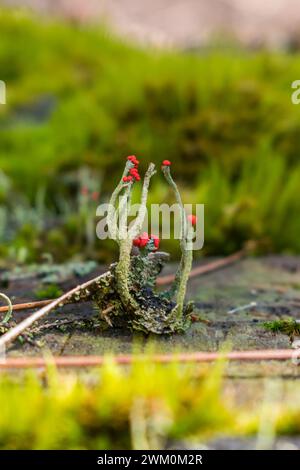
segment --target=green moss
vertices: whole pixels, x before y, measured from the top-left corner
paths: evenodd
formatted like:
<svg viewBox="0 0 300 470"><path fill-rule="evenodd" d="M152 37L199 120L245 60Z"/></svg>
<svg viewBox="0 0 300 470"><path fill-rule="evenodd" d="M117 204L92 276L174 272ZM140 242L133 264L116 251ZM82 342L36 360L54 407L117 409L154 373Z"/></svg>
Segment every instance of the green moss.
<svg viewBox="0 0 300 470"><path fill-rule="evenodd" d="M284 395L280 393L271 399L266 389L262 396L263 383L257 383L253 391L253 383L238 384L238 397L231 387L223 389L222 375L224 368L221 363L209 366L169 364L154 364L150 355L128 367L117 366L112 358L108 358L104 366L97 372L57 372L50 364L46 374L31 371L14 376L7 374L0 374L0 399L3 405L0 416L0 449L102 449L106 450L161 449L174 444L190 445L196 442L204 443L219 436L262 436L261 422L266 417L272 417L271 425L275 435L300 435L300 419L299 384L293 379ZM241 400L239 395L245 385L245 397ZM261 397L261 404L257 406L257 396ZM249 393L249 386L254 393Z"/></svg>
<svg viewBox="0 0 300 470"><path fill-rule="evenodd" d="M293 318L284 318L286 319L275 320L270 322L266 322L262 324L265 329L274 333L282 333L287 335L292 338L295 336L299 336L300 334L300 323L298 322Z"/></svg>
<svg viewBox="0 0 300 470"><path fill-rule="evenodd" d="M166 365L155 365L146 360L142 362L138 361L131 367L126 369L117 366L109 359L99 373L90 374L85 378L70 374L60 375L52 370L41 380L39 375L31 373L20 379L0 375L0 398L5 405L0 415L0 449L132 449L163 448L170 437L177 440L191 435L198 436L209 436L223 429L230 430L233 421L228 408L222 400L220 386L221 370L218 365L207 374L195 376L193 370L188 367L182 368L176 364Z"/></svg>
<svg viewBox="0 0 300 470"><path fill-rule="evenodd" d="M60 297L63 293L62 289L57 285L55 284L51 284L49 285L41 288L35 291L35 296L36 298L41 300L46 299L54 299Z"/></svg>

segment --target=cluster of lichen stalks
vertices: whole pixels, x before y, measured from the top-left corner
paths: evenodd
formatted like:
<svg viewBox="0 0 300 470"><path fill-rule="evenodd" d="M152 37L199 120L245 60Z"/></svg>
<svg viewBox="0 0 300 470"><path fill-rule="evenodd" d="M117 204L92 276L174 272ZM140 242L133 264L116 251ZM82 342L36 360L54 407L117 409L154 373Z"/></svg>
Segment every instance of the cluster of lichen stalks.
<svg viewBox="0 0 300 470"><path fill-rule="evenodd" d="M141 243L137 243L146 214L146 207L150 180L156 172L154 163L150 163L144 178L139 209L135 219L128 227L128 216L130 209L132 189L135 181L140 179L137 168L138 162L134 156L128 158L122 177L111 197L107 217L107 225L111 238L117 241L119 248L119 261L111 267L107 275L99 279L97 289L93 289L92 297L100 311L100 315L112 326L128 327L132 329L159 334L166 334L185 330L190 323L190 315L192 308L192 304L184 304L187 283L192 264L192 252L191 242L194 232L193 223L194 219L187 218L178 189L170 173L170 162L165 160L162 165L162 170L166 180L174 192L176 200L180 208L181 226L181 259L174 283L167 292L155 292L156 279L165 263L169 257L167 253L158 252L158 238L153 236ZM133 244L142 247L137 255L132 255Z"/></svg>

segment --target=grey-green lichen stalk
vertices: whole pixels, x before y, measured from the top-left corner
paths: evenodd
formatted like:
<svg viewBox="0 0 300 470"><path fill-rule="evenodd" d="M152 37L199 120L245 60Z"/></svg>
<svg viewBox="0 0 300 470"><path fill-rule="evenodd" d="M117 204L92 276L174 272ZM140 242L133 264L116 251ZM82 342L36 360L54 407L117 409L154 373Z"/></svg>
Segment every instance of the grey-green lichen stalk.
<svg viewBox="0 0 300 470"><path fill-rule="evenodd" d="M119 260L115 269L116 283L116 287L119 295L125 307L130 310L134 310L138 309L138 304L130 293L129 281L130 277L131 254L133 239L140 233L145 217L147 209L146 205L151 177L155 174L155 167L153 163L150 164L144 178L140 206L136 219L129 229L127 223L130 210L131 195L134 182L140 180L138 169L138 160L133 156L128 158L122 177L110 200L107 220L110 233L112 238L116 239L119 245ZM119 196L119 205L117 211L117 202Z"/></svg>
<svg viewBox="0 0 300 470"><path fill-rule="evenodd" d="M182 322L183 315L184 303L186 294L187 284L192 267L193 255L193 244L192 242L194 233L193 224L193 218L187 217L181 197L180 193L176 184L171 175L170 168L170 161L164 160L162 167L162 171L167 182L173 190L177 203L180 209L181 227L180 247L182 252L179 266L175 276L175 280L171 289L172 294L176 295L176 305L172 311L172 315L178 322Z"/></svg>
<svg viewBox="0 0 300 470"><path fill-rule="evenodd" d="M1 322L1 324L5 324L8 323L12 316L13 307L11 302L10 298L3 293L0 293L0 298L4 299L8 306L8 309L6 314Z"/></svg>

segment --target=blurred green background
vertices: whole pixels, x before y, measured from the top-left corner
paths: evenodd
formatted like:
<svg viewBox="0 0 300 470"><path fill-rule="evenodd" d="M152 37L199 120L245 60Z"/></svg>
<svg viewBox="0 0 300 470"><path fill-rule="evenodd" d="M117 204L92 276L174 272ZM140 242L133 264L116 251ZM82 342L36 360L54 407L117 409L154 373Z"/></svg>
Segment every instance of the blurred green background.
<svg viewBox="0 0 300 470"><path fill-rule="evenodd" d="M173 172L182 191L185 203L205 203L205 245L199 256L226 254L241 248L247 240L258 240L257 252L300 253L300 203L299 192L300 170L300 107L291 103L291 82L300 78L300 54L294 51L245 50L237 44L220 48L215 45L192 51L174 51L138 46L115 37L104 28L42 18L18 11L0 9L0 78L7 84L7 105L0 105L0 264L38 262L48 252L58 262L73 258L92 258L106 263L116 256L116 247L113 242L96 240L94 213L98 204L107 201L122 172L125 156L137 154L144 172L149 161L159 164L164 159L171 159ZM159 173L153 180L149 202L173 202L173 197ZM175 259L178 250L176 241L164 242L161 248L171 251Z"/></svg>

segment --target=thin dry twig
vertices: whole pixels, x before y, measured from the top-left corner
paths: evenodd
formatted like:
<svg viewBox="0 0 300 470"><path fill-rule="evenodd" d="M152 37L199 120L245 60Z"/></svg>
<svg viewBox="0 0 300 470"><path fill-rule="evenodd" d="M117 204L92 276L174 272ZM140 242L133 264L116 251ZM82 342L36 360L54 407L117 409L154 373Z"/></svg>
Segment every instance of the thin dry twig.
<svg viewBox="0 0 300 470"><path fill-rule="evenodd" d="M240 251L219 260L214 261L206 264L207 265L197 267L191 270L189 278L191 278L211 272L222 268L232 264L244 257L246 253L245 250L240 250ZM157 278L157 285L165 285L169 284L173 282L175 278L174 273L169 275L163 276Z"/></svg>
<svg viewBox="0 0 300 470"><path fill-rule="evenodd" d="M12 305L14 311L19 310L31 309L45 306L52 302L55 299L51 299L49 300L45 300L28 302L24 303L16 304ZM3 312L7 312L8 310L8 306L3 306L1 307L0 308L0 313Z"/></svg>
<svg viewBox="0 0 300 470"><path fill-rule="evenodd" d="M117 355L113 356L114 361L120 365L128 365L138 361L142 361L149 360L153 363L167 364L168 363L196 363L213 362L222 359L228 360L245 361L292 360L300 360L300 350L286 349L282 350L258 350L242 351L220 352L200 352L176 354L161 354L148 356L146 355ZM57 356L52 358L34 357L12 357L0 362L0 369L39 368L46 368L50 363L58 367L71 367L69 368L102 366L108 358L104 356Z"/></svg>

